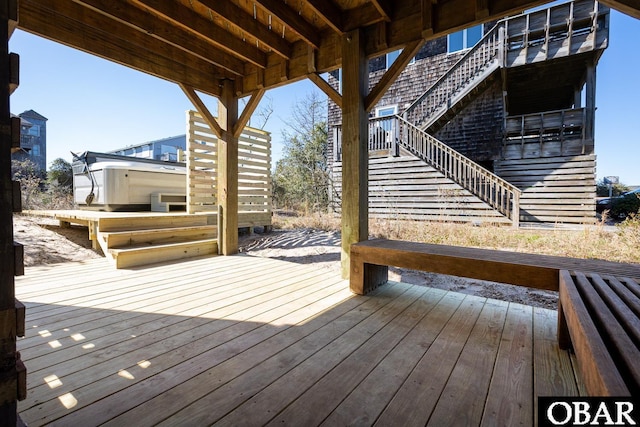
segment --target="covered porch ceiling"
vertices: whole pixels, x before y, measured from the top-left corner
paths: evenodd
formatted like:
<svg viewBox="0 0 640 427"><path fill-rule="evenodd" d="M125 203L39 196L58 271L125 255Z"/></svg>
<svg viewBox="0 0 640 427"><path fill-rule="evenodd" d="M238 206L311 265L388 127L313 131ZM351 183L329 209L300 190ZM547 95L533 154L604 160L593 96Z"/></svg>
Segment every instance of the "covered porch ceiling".
<svg viewBox="0 0 640 427"><path fill-rule="evenodd" d="M362 28L365 41L365 55L370 58L472 25L516 13L548 2L544 0L258 0L173 0L19 0L18 27L29 32L214 96L221 96L220 80L233 80L236 96L246 96L257 90L271 88L309 77L327 90L317 75L343 66L342 37L349 31ZM640 19L640 10L637 0L605 0L604 3Z"/></svg>

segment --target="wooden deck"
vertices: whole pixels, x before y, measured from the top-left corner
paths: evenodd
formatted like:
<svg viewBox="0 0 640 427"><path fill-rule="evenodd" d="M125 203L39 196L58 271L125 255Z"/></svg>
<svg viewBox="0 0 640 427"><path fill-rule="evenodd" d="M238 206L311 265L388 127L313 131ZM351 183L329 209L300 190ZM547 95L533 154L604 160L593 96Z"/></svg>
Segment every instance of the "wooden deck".
<svg viewBox="0 0 640 427"><path fill-rule="evenodd" d="M397 282L384 286L367 296L355 296L335 273L314 266L243 255L205 258L129 270L113 270L105 260L29 268L16 282L17 296L27 307L27 336L17 343L28 370L28 399L19 403L20 414L29 425L204 425L374 425L533 425L537 395L579 395L571 357L556 345L557 312Z"/></svg>

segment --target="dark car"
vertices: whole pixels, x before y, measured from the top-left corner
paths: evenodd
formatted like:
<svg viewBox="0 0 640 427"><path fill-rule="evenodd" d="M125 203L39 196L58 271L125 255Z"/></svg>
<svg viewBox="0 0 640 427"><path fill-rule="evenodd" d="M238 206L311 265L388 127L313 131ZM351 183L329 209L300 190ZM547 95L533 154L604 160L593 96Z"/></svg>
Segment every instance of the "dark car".
<svg viewBox="0 0 640 427"><path fill-rule="evenodd" d="M598 213L602 213L606 210L608 210L611 217L619 219L623 219L632 213L638 213L640 206L640 188L623 193L616 197L602 199L596 202L596 210Z"/></svg>

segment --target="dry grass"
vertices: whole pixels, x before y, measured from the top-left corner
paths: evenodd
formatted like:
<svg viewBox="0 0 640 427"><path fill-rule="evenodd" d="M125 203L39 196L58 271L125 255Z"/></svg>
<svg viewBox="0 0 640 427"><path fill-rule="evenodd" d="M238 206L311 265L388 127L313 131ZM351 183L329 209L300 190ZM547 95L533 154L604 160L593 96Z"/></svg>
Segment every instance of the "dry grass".
<svg viewBox="0 0 640 427"><path fill-rule="evenodd" d="M601 224L584 227L578 231L559 228L547 229L514 229L509 227L485 226L475 226L467 224L371 219L368 227L371 237L416 241L428 243L510 250L520 252L545 254L590 259L599 259L622 262L640 263L640 217L629 219L612 229ZM313 214L301 216L290 213L286 215L274 215L274 227L283 229L308 228L340 231L340 218L326 214Z"/></svg>

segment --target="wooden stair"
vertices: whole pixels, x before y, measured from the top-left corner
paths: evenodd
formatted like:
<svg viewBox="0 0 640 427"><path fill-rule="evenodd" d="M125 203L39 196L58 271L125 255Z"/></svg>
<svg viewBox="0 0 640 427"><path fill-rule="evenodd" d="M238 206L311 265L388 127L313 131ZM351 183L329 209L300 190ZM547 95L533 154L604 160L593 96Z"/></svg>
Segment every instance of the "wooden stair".
<svg viewBox="0 0 640 427"><path fill-rule="evenodd" d="M175 215L173 216L161 216L139 220L135 218L105 218L100 220L97 234L100 245L106 256L114 261L116 268L128 268L155 263L207 255L213 255L218 253L217 235L217 226L206 223L210 220L204 215Z"/></svg>

